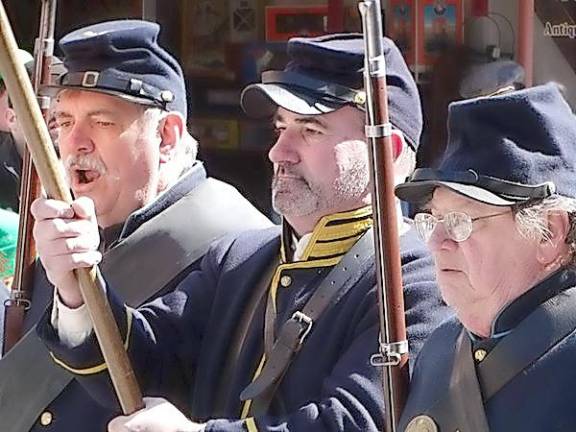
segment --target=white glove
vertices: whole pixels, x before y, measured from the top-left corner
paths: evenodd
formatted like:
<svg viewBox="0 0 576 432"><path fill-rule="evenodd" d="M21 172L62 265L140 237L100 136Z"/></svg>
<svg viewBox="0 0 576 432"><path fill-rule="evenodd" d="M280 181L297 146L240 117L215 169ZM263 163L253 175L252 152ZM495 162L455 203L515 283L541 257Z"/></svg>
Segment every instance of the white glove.
<svg viewBox="0 0 576 432"><path fill-rule="evenodd" d="M75 268L90 267L100 262L102 257L98 251L99 241L99 235L93 200L83 197L69 204L62 201L41 198L34 201L31 207L31 212L35 220L33 233L39 257L46 271L47 276L50 281L57 289L61 300L70 308L76 308L83 304L78 284L72 272Z"/></svg>
<svg viewBox="0 0 576 432"><path fill-rule="evenodd" d="M200 432L204 431L204 424L195 423L191 421L173 405L163 398L149 398L144 398L145 408L129 416L121 416L114 419L108 424L108 432Z"/></svg>

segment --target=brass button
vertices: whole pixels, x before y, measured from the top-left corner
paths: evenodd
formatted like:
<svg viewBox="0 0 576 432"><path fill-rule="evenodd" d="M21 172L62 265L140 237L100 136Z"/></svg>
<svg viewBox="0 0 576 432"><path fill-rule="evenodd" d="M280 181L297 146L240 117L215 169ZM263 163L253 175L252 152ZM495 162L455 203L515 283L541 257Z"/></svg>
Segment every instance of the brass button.
<svg viewBox="0 0 576 432"><path fill-rule="evenodd" d="M286 275L285 275L280 278L280 282L281 286L285 287L289 287L290 286L292 282L292 278L290 276Z"/></svg>
<svg viewBox="0 0 576 432"><path fill-rule="evenodd" d="M421 415L412 419L405 429L405 432L438 432L438 428L433 419L426 415Z"/></svg>
<svg viewBox="0 0 576 432"><path fill-rule="evenodd" d="M487 351L483 349L479 349L474 352L474 358L475 358L477 362L482 362L485 358L487 354Z"/></svg>
<svg viewBox="0 0 576 432"><path fill-rule="evenodd" d="M51 424L53 420L53 416L51 412L47 411L46 411L42 413L40 417L40 422L42 426L47 426Z"/></svg>
<svg viewBox="0 0 576 432"><path fill-rule="evenodd" d="M356 93L354 97L354 103L358 105L362 105L365 104L366 100L366 92L362 91L360 91Z"/></svg>
<svg viewBox="0 0 576 432"><path fill-rule="evenodd" d="M174 99L174 95L171 91L167 90L163 90L160 94L160 98L161 98L163 102L172 102Z"/></svg>

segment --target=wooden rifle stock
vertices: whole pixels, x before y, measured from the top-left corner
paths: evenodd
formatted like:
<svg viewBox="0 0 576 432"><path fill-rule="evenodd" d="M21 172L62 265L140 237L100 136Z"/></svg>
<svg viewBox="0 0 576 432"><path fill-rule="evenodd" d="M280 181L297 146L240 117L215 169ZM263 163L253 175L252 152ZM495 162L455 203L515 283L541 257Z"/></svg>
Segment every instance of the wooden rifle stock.
<svg viewBox="0 0 576 432"><path fill-rule="evenodd" d="M49 197L68 202L72 202L72 196L59 170L60 166L46 125L34 96L31 84L24 67L17 59L17 47L2 0L0 0L0 69L25 136L30 153L40 179ZM92 320L97 338L121 406L125 414L130 414L143 407L142 396L109 305L96 267L75 270L74 273L80 287L81 293Z"/></svg>
<svg viewBox="0 0 576 432"><path fill-rule="evenodd" d="M20 183L20 193L18 242L14 278L9 300L5 304L5 321L3 350L5 354L19 341L23 334L25 312L29 308L33 290L36 250L32 234L33 222L30 212L30 207L33 201L40 196L41 190L40 182L29 152L25 146L22 157L22 169ZM34 61L33 86L34 92L38 95L42 85L49 84L50 80L50 70L54 49L54 33L56 13L56 0L42 0L39 31L35 46ZM50 103L49 98L39 96L38 100L43 117L48 124Z"/></svg>
<svg viewBox="0 0 576 432"><path fill-rule="evenodd" d="M380 0L367 0L359 3L364 29L365 53L365 80L367 121L366 134L368 139L370 152L370 167L372 182L372 199L374 218L374 235L379 308L380 314L380 352L371 357L372 364L383 368L383 382L385 398L385 432L394 432L406 400L409 376L408 365L408 345L406 331L398 228L394 190L393 146L388 115L387 89Z"/></svg>

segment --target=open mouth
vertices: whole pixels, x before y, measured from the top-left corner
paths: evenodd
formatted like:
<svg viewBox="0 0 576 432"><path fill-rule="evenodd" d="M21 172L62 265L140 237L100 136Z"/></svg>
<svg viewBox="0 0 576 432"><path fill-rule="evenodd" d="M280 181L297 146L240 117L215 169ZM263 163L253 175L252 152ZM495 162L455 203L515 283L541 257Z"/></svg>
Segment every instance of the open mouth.
<svg viewBox="0 0 576 432"><path fill-rule="evenodd" d="M75 183L82 185L88 185L94 182L99 179L101 175L98 171L94 170L84 169L75 169L74 172Z"/></svg>
<svg viewBox="0 0 576 432"><path fill-rule="evenodd" d="M100 178L105 176L107 171L103 162L95 155L70 155L65 158L64 164L68 182L75 193L88 192L96 183Z"/></svg>

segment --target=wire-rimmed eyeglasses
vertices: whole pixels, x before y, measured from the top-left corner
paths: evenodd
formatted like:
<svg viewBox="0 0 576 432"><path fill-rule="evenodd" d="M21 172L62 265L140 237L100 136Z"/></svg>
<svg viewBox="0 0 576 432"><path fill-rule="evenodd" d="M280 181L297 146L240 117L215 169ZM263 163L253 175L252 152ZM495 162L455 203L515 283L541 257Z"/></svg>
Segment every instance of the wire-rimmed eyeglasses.
<svg viewBox="0 0 576 432"><path fill-rule="evenodd" d="M457 242L463 242L469 238L473 229L473 223L476 221L496 217L512 212L509 210L505 212L471 218L468 214L461 212L449 212L440 218L428 213L417 213L414 217L414 224L418 234L425 243L429 241L436 227L439 222L443 223L446 232L449 238Z"/></svg>

